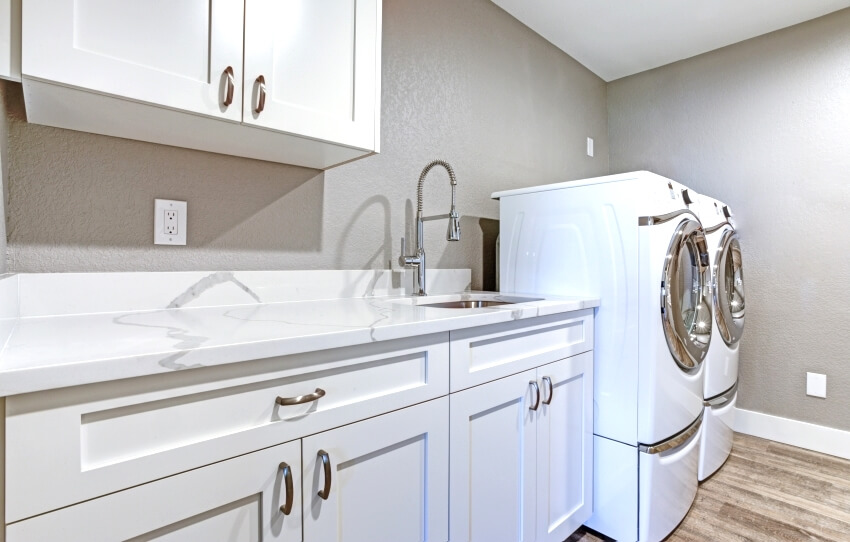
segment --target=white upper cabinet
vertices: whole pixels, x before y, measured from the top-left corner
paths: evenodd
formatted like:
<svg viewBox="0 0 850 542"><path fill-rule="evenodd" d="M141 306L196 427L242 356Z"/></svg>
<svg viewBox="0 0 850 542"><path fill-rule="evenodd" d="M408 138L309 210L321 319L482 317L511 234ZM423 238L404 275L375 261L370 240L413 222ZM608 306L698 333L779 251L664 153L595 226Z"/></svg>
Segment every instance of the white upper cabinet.
<svg viewBox="0 0 850 542"><path fill-rule="evenodd" d="M243 3L239 0L154 0L143 2L132 0L27 0L23 7L23 30L24 42L22 62L26 76L175 109L240 121L243 25Z"/></svg>
<svg viewBox="0 0 850 542"><path fill-rule="evenodd" d="M0 78L21 81L21 0L0 0Z"/></svg>
<svg viewBox="0 0 850 542"><path fill-rule="evenodd" d="M381 0L25 0L22 12L21 73L28 121L32 123L322 169L378 152L380 126ZM14 45L14 24L8 32Z"/></svg>
<svg viewBox="0 0 850 542"><path fill-rule="evenodd" d="M380 13L377 0L245 0L245 97L243 115L244 122L322 140L333 141L364 149L377 149L375 128L380 47L379 43Z"/></svg>

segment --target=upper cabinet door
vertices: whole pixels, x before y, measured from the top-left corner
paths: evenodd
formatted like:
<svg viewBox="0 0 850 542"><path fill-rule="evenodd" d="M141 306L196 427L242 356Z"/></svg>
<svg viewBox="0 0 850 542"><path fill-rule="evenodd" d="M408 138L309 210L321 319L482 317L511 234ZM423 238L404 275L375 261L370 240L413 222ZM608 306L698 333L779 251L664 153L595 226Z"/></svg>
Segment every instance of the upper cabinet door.
<svg viewBox="0 0 850 542"><path fill-rule="evenodd" d="M241 120L242 87L242 57L244 5L242 0L88 0L27 0L23 6L23 45L22 70L24 77L36 78L180 110L237 121Z"/></svg>
<svg viewBox="0 0 850 542"><path fill-rule="evenodd" d="M245 0L245 66L243 122L268 128L367 150L377 150L380 96L380 38L381 4L379 0Z"/></svg>

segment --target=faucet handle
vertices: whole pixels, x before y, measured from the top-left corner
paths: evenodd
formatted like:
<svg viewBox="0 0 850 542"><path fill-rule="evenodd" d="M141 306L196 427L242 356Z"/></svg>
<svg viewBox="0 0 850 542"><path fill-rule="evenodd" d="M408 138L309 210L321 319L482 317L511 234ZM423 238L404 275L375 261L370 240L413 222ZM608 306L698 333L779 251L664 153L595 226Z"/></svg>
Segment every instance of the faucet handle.
<svg viewBox="0 0 850 542"><path fill-rule="evenodd" d="M405 237L401 237L401 246L400 255L398 259L398 262L401 267L407 267L406 256L406 244Z"/></svg>

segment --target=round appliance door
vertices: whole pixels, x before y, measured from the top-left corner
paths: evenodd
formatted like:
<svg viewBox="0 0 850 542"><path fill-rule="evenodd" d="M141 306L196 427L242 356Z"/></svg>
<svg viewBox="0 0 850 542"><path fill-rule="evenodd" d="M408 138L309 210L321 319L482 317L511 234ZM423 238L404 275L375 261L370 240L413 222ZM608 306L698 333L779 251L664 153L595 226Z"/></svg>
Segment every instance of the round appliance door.
<svg viewBox="0 0 850 542"><path fill-rule="evenodd" d="M710 344L712 329L712 308L709 258L705 234L700 223L695 220L688 219L680 223L674 234L669 247L663 275L661 313L666 340L670 351L675 361L682 370L689 373L698 371Z"/></svg>
<svg viewBox="0 0 850 542"><path fill-rule="evenodd" d="M733 229L725 232L721 240L715 263L715 278L716 282L714 290L715 318L719 333L728 346L734 346L739 340L743 331L745 316L745 300L741 250L737 235Z"/></svg>

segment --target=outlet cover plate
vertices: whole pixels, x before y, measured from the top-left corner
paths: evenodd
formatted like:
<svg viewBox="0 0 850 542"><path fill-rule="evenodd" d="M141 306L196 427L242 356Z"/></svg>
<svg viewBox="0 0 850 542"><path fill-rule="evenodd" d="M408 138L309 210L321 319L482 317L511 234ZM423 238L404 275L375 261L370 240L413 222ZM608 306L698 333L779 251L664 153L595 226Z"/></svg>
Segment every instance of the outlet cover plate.
<svg viewBox="0 0 850 542"><path fill-rule="evenodd" d="M826 398L826 375L817 373L807 372L807 395L822 398Z"/></svg>
<svg viewBox="0 0 850 542"><path fill-rule="evenodd" d="M154 244L169 245L186 245L187 235L187 202L170 200L155 199L154 220ZM168 231L173 231L175 227L175 222L174 213L176 213L176 233L168 233Z"/></svg>

